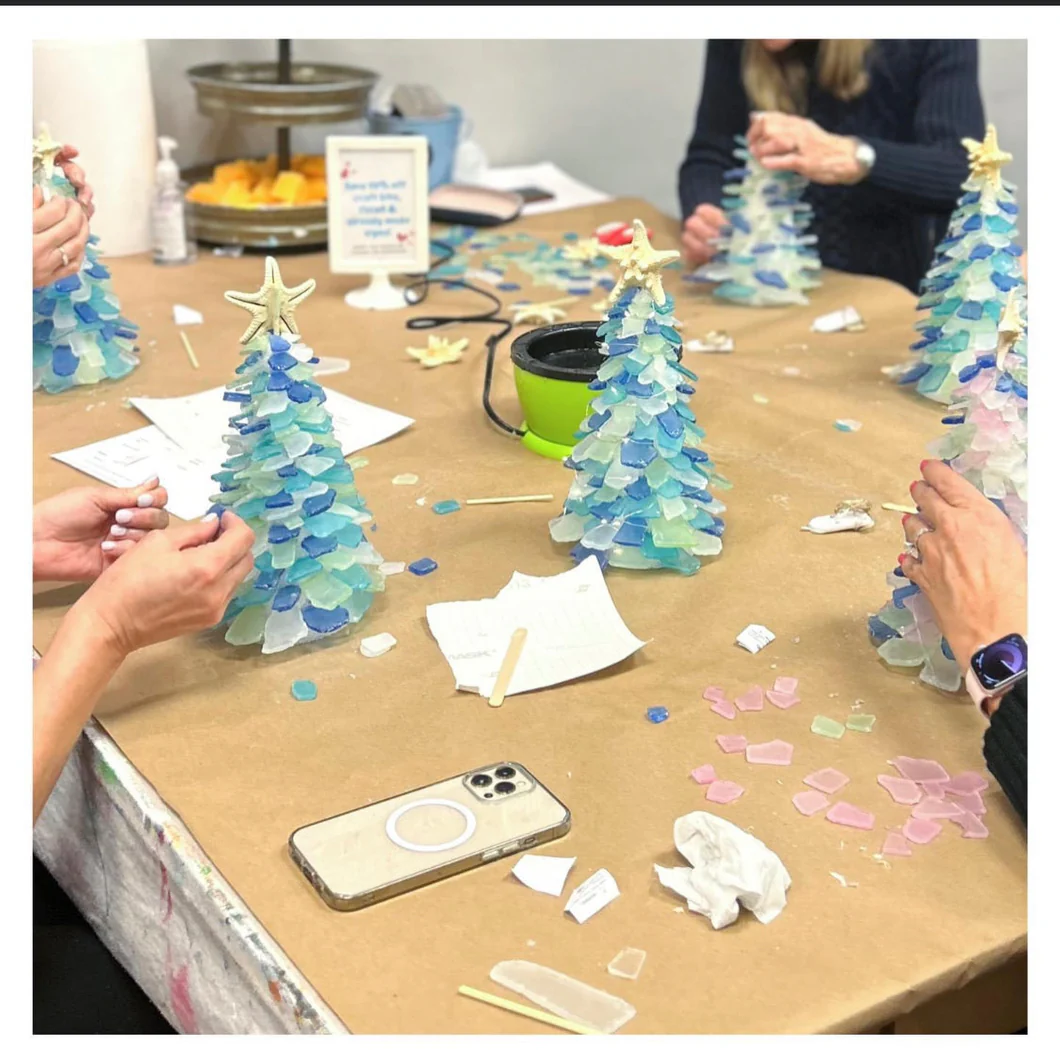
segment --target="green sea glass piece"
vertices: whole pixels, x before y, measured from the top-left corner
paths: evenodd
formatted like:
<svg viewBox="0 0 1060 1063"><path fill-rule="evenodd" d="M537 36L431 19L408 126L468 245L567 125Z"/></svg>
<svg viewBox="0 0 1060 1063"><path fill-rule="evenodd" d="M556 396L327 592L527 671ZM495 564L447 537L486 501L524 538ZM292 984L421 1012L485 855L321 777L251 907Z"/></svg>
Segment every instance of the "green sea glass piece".
<svg viewBox="0 0 1060 1063"><path fill-rule="evenodd" d="M851 714L846 721L846 729L864 733L871 733L874 727L876 720L876 716L871 714Z"/></svg>
<svg viewBox="0 0 1060 1063"><path fill-rule="evenodd" d="M841 739L845 731L844 725L832 719L822 715L816 715L813 720L810 728L813 733L831 739Z"/></svg>

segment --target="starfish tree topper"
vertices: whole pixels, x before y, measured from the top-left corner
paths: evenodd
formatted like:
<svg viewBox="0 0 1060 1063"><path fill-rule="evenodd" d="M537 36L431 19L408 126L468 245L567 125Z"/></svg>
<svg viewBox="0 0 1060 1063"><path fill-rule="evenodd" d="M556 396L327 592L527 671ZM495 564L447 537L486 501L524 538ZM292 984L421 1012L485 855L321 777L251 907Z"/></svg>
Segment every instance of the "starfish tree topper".
<svg viewBox="0 0 1060 1063"><path fill-rule="evenodd" d="M251 313L251 322L239 342L246 344L263 331L298 334L293 310L315 290L315 280L311 279L293 288L285 288L275 259L269 255L265 262L265 276L263 284L257 292L251 293L228 291L223 294L226 300Z"/></svg>
<svg viewBox="0 0 1060 1063"><path fill-rule="evenodd" d="M608 298L609 305L614 305L625 290L632 287L641 287L648 290L656 304L662 304L666 298L661 279L661 268L680 257L679 251L656 251L650 243L645 226L641 220L637 219L633 222L634 235L630 245L615 247L600 244L600 251L619 264L619 277Z"/></svg>

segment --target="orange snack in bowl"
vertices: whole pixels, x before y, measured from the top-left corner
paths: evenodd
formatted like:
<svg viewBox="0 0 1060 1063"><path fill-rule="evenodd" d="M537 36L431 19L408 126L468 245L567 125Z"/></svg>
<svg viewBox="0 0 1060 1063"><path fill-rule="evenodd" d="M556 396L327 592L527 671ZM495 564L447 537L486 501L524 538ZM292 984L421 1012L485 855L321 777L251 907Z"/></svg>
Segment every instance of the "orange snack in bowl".
<svg viewBox="0 0 1060 1063"><path fill-rule="evenodd" d="M326 164L325 157L321 155L314 156L304 156L301 164L296 168L308 178L324 178L326 175Z"/></svg>
<svg viewBox="0 0 1060 1063"><path fill-rule="evenodd" d="M307 202L317 202L326 201L327 195L327 181L322 177L309 177L306 182Z"/></svg>
<svg viewBox="0 0 1060 1063"><path fill-rule="evenodd" d="M237 180L229 184L225 189L219 201L221 205L242 207L251 205L249 181L244 180Z"/></svg>
<svg viewBox="0 0 1060 1063"><path fill-rule="evenodd" d="M288 205L292 205L299 201L300 196L304 194L306 179L302 174L292 171L281 171L277 176L273 184L271 194L273 201Z"/></svg>

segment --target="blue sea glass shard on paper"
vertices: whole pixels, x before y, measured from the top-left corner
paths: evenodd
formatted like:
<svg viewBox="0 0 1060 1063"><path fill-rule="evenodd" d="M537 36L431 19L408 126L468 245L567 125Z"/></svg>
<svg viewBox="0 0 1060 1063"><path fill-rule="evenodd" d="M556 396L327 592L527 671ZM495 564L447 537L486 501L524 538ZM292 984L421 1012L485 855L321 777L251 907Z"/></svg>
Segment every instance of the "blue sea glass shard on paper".
<svg viewBox="0 0 1060 1063"><path fill-rule="evenodd" d="M239 426L225 437L230 454L217 478L223 493L213 497L215 510L222 500L247 522L266 550L255 557L255 567L223 616L228 641L241 645L260 643L263 654L281 652L299 643L334 635L361 618L384 583L379 567L383 560L365 537L363 528L373 521L356 487L352 470L344 458L325 408L325 392L313 381L311 361L297 358L294 309L313 290L313 281L286 289L274 259L266 258L265 283L257 293L228 292L225 297L251 314L251 325L244 334L238 384L229 385L229 394L238 394L242 409L233 422ZM359 595L353 609L351 593Z"/></svg>
<svg viewBox="0 0 1060 1063"><path fill-rule="evenodd" d="M75 387L126 377L139 363L135 341L138 329L120 316L120 306L112 288L109 271L99 262L100 248L96 236L90 236L78 272L45 287L33 289L33 388L56 394ZM33 142L33 182L46 201L55 198L76 199L76 191L55 161L62 147L52 139L45 126L41 125L39 134Z"/></svg>

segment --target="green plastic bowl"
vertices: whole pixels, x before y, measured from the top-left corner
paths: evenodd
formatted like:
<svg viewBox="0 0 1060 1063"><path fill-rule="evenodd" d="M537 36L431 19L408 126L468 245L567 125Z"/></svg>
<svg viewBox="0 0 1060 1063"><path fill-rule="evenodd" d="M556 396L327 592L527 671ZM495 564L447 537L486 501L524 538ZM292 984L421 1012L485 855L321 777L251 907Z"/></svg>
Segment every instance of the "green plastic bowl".
<svg viewBox="0 0 1060 1063"><path fill-rule="evenodd" d="M516 389L525 417L523 443L529 449L545 457L561 461L570 454L577 441L575 435L586 416L594 394L589 388L604 358L597 335L600 321L564 323L542 327L523 334L512 343L511 351Z"/></svg>

